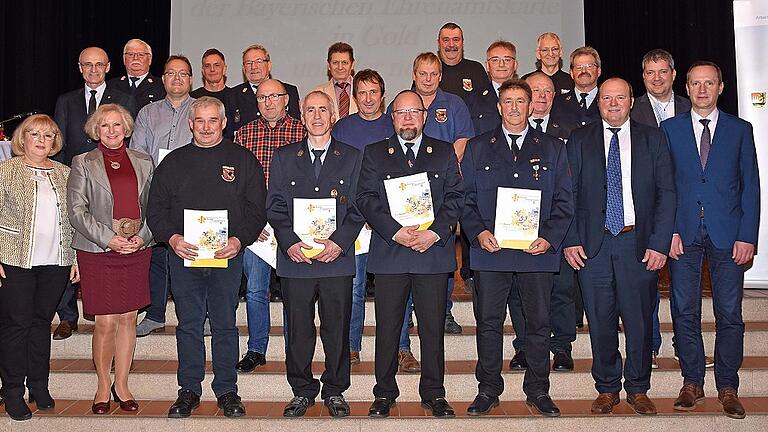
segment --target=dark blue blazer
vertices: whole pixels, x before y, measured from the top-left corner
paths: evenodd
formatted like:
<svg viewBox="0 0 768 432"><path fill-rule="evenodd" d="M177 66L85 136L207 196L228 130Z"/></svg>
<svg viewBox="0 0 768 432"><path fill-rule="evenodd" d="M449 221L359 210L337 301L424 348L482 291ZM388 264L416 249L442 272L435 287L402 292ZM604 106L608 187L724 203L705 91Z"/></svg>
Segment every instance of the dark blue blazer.
<svg viewBox="0 0 768 432"><path fill-rule="evenodd" d="M585 110L579 104L579 99L572 87L567 93L561 94L557 94L554 99L552 110L552 115L560 119L565 123L574 125L574 127L580 127L593 122L600 120L600 114L598 108L598 101L596 97Z"/></svg>
<svg viewBox="0 0 768 432"><path fill-rule="evenodd" d="M690 245L695 238L700 221L702 206L704 210L704 223L715 248L731 249L735 240L757 245L760 213L760 183L752 125L748 122L735 116L720 111L706 167L702 171L698 147L693 130L691 113L680 114L661 123L661 128L668 141L675 172L675 183L678 190L686 192L678 194L675 232L679 233L684 245Z"/></svg>
<svg viewBox="0 0 768 432"><path fill-rule="evenodd" d="M636 218L636 258L641 261L647 248L665 254L669 253L675 218L675 205L676 195L669 149L665 138L659 129L630 121L631 147L631 186ZM605 230L605 215L607 200L606 162L602 120L575 130L568 139L567 148L573 183L573 192L576 212L564 244L565 247L581 245L590 259L600 251Z"/></svg>
<svg viewBox="0 0 768 432"><path fill-rule="evenodd" d="M225 106L227 121L227 126L224 134L231 138L240 127L257 118L260 114L255 96L251 87L250 83L247 81L230 89L226 97ZM282 82L288 94L289 99L287 109L287 114L297 119L301 118L300 110L299 106L300 102L298 90L294 85Z"/></svg>
<svg viewBox="0 0 768 432"><path fill-rule="evenodd" d="M565 118L560 118L561 114L550 112L550 116L545 132L546 134L560 139L566 141L572 131L581 126L569 122L569 119ZM529 123L533 129L536 127L532 117L529 117Z"/></svg>
<svg viewBox="0 0 768 432"><path fill-rule="evenodd" d="M486 133L470 140L461 163L465 187L465 204L461 222L462 228L471 242L470 254L471 270L484 271L557 272L560 266L560 247L572 220L574 211L566 148L561 140L529 127L516 162L512 155L500 125L495 131ZM547 240L553 247L543 255L533 256L519 250L505 249L492 253L482 250L476 238L483 230L494 231L495 224L497 187L517 188L541 190L541 203L539 236Z"/></svg>
<svg viewBox="0 0 768 432"><path fill-rule="evenodd" d="M136 108L137 112L132 112L132 116L136 117L138 111L148 104L155 101L162 100L167 95L161 78L149 74L141 82L136 89L134 93L131 93L129 78L125 75L111 79L107 82L107 86L133 96L136 102Z"/></svg>
<svg viewBox="0 0 768 432"><path fill-rule="evenodd" d="M634 100L631 112L631 119L649 126L658 126L652 106L647 93ZM675 94L674 97L674 102L675 114L678 115L691 111L691 104L689 100L682 96Z"/></svg>
<svg viewBox="0 0 768 432"><path fill-rule="evenodd" d="M474 131L477 136L487 132L495 130L501 123L501 119L498 109L498 97L491 81L485 88L475 92L471 92L467 100L467 106L469 110L473 124Z"/></svg>
<svg viewBox="0 0 768 432"><path fill-rule="evenodd" d="M277 274L282 277L303 278L355 276L355 262L354 243L364 223L363 219L354 204L356 187L360 166L360 155L357 149L333 139L324 160L319 178L315 179L313 167L309 153L307 139L278 148L275 152L271 164L267 200L267 218L274 230L278 244L277 265ZM327 264L313 260L311 264L293 262L287 255L288 248L301 240L293 231L293 198L330 198L336 197L336 213L337 229L329 238L342 248L342 254L335 260Z"/></svg>
<svg viewBox="0 0 768 432"><path fill-rule="evenodd" d="M373 230L368 261L368 271L372 273L393 274L430 274L449 273L456 270L455 231L456 224L462 212L464 187L458 169L458 162L452 144L441 141L422 135L422 141L413 169L408 167L404 153L396 135L388 139L365 146L358 189L357 205ZM424 253L418 253L395 242L392 238L402 226L391 217L383 180L414 174L426 172L429 179L435 215L435 220L429 228L441 238Z"/></svg>
<svg viewBox="0 0 768 432"><path fill-rule="evenodd" d="M84 86L77 89L60 95L57 100L54 113L54 120L62 132L63 144L62 150L53 158L69 166L74 156L85 153L96 148L97 142L92 140L83 130L88 117ZM134 115L136 111L135 99L131 96L107 86L101 100L100 105L111 103L119 104Z"/></svg>

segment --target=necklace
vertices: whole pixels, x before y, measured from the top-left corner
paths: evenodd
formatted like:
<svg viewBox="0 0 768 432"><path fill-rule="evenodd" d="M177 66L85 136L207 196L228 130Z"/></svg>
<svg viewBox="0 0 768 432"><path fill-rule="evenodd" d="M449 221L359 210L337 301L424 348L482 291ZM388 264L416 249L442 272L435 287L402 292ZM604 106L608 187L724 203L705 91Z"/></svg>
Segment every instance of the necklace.
<svg viewBox="0 0 768 432"><path fill-rule="evenodd" d="M119 162L115 161L110 161L110 167L115 170L119 169L121 165L120 164Z"/></svg>

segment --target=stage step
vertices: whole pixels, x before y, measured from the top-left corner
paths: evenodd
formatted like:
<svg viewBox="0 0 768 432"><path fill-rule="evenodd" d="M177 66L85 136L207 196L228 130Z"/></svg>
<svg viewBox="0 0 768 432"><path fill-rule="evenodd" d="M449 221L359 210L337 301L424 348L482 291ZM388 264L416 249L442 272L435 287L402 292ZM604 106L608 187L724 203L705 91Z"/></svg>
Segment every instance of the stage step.
<svg viewBox="0 0 768 432"><path fill-rule="evenodd" d="M130 376L132 391L135 397L142 399L171 399L176 396L177 386L176 376L177 362L137 360ZM51 368L50 390L52 394L81 399L92 397L96 387L96 377L93 364L90 359L63 359L52 361ZM285 375L285 366L283 362L271 361L251 373L239 374L238 382L239 392L245 400L288 400L293 396ZM574 372L554 372L550 373L552 397L558 399L578 399L596 393L590 371L591 363L590 359L576 359ZM474 374L475 361L447 361L445 384L449 399L462 400L472 400L477 392L477 384ZM768 386L768 357L746 357L740 373L740 396L762 396ZM660 367L652 372L651 397L676 397L682 384L679 367L674 358L661 358ZM347 400L364 401L372 399L372 389L375 383L373 362L364 362L352 367L351 387L344 393ZM508 371L509 357L504 362L505 393L501 396L506 400L525 400L521 390L524 373ZM419 374L398 373L398 382L401 392L400 401L418 401L418 388ZM210 361L206 369L206 375L203 385L203 399L215 400L210 387L212 376ZM707 369L705 391L707 395L716 395L713 369ZM324 367L321 362L314 362L313 370L318 378Z"/></svg>
<svg viewBox="0 0 768 432"><path fill-rule="evenodd" d="M369 402L351 402L351 416L344 419L331 419L321 402L310 408L305 417L298 419L284 419L281 412L286 401L245 402L247 415L242 419L226 420L214 401L204 401L191 418L182 420L165 418L172 400L139 400L140 410L134 413L123 413L112 403L114 409L109 415L97 416L90 413L91 400L58 400L55 410L47 413L35 412L33 419L26 422L7 421L3 426L7 431L49 431L147 430L162 432L223 430L235 432L251 432L255 430L267 430L271 432L290 432L310 430L314 432L356 432L372 430L379 432L405 432L431 430L446 432L465 432L497 430L534 432L557 430L602 430L607 431L630 430L634 432L670 430L701 430L711 432L764 431L768 422L768 398L744 398L742 400L748 415L744 420L735 420L724 417L716 398L708 398L691 413L676 413L672 408L673 398L654 399L660 414L656 416L639 416L623 401L614 408L614 415L589 415L590 399L558 402L563 417L550 419L533 414L523 401L504 401L487 416L471 418L465 414L469 401L451 401L458 417L446 420L434 419L416 402L401 402L394 406L389 419L371 419L367 417Z"/></svg>
<svg viewBox="0 0 768 432"><path fill-rule="evenodd" d="M175 328L167 325L165 331L152 334L137 341L135 359L177 360L176 347ZM52 342L52 358L91 358L92 325L83 325L79 331L66 340ZM473 327L467 326L465 335L445 335L445 344L446 360L476 360L475 337ZM746 322L744 349L744 356L755 356L768 355L768 321ZM284 338L280 329L276 327L269 339L267 357L271 360L284 360ZM578 333L572 352L574 358L591 358L590 337L588 333ZM363 360L373 361L375 336L372 328L363 336L361 356ZM670 325L663 325L662 330L662 343L661 354L666 355L672 353L672 333ZM712 353L714 348L714 325L705 323L703 327L703 336L706 353ZM506 334L504 338L504 356L509 357L515 354L511 344L514 335ZM240 353L247 351L247 328L240 326ZM411 348L414 353L420 353L419 337L411 336ZM314 359L319 361L324 358L318 335L318 341ZM205 348L210 359L210 340ZM624 339L622 334L619 341L623 351Z"/></svg>
<svg viewBox="0 0 768 432"><path fill-rule="evenodd" d="M744 297L743 304L743 319L747 321L768 320L768 297ZM471 296L464 294L453 295L454 301L452 312L457 322L462 325L474 325L475 321L472 307ZM272 325L282 325L283 321L282 303L272 302L270 306L270 317ZM702 298L702 322L714 322L714 317L711 298ZM671 323L671 316L668 298L661 298L659 310L659 318L661 323ZM375 325L375 316L374 303L371 299L366 301L365 325ZM170 299L167 305L166 321L168 325L174 326L178 323L175 312L174 302ZM247 325L247 317L245 303L241 302L237 310L237 325ZM92 323L81 316L79 322L85 324ZM79 310L82 316L82 304L79 299ZM58 315L54 319L54 323L58 323ZM512 323L507 316L507 324ZM319 317L315 320L319 325ZM139 318L143 318L143 313Z"/></svg>

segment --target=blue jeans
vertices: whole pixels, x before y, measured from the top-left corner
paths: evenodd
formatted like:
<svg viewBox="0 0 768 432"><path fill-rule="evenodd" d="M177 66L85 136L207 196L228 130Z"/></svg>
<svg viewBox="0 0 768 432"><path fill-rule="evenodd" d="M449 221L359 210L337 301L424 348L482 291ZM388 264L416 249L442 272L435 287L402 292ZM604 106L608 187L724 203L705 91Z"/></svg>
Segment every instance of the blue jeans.
<svg viewBox="0 0 768 432"><path fill-rule="evenodd" d="M355 255L356 271L353 281L352 294L352 306L350 324L350 351L357 352L361 351L361 346L365 315L365 291L367 278L366 275L366 270L368 258L368 254Z"/></svg>
<svg viewBox="0 0 768 432"><path fill-rule="evenodd" d="M166 307L169 283L168 282L168 248L165 242L152 247L152 253L149 278L150 284L150 304L147 308L145 318L158 323L165 323L166 319Z"/></svg>
<svg viewBox="0 0 768 432"><path fill-rule="evenodd" d="M236 309L238 305L238 293L243 271L243 253L230 259L227 268L186 268L182 259L174 253L169 253L169 266L178 322L176 334L178 359L177 381L182 390L189 390L198 395L202 394L202 382L205 377L205 366L206 354L203 333L203 327L207 312L211 327L212 364L214 375L212 389L217 397L237 390L237 373L235 368L239 357L239 337L236 322Z"/></svg>
<svg viewBox="0 0 768 432"><path fill-rule="evenodd" d="M413 306L413 298L412 294L409 294L408 301L407 299L403 325L401 331L400 339L399 344L399 351L406 351L410 352L411 348L409 334L409 329L408 325L409 319L412 315L414 307Z"/></svg>
<svg viewBox="0 0 768 432"><path fill-rule="evenodd" d="M712 296L716 325L715 348L715 383L718 390L726 388L738 389L739 383L738 371L743 359L744 325L742 314L743 284L744 270L732 260L732 248L719 249L711 242L705 225L701 222L697 235L691 244L684 247L684 253L679 259L670 261L672 313L676 347L680 360L680 365L685 384L704 385L705 369L705 359L701 328L701 275L704 255L708 260L712 283Z"/></svg>
<svg viewBox="0 0 768 432"><path fill-rule="evenodd" d="M249 338L247 347L249 351L266 354L268 345L270 326L269 288L271 267L263 260L250 250L246 248L243 258L243 268L247 278L246 307Z"/></svg>

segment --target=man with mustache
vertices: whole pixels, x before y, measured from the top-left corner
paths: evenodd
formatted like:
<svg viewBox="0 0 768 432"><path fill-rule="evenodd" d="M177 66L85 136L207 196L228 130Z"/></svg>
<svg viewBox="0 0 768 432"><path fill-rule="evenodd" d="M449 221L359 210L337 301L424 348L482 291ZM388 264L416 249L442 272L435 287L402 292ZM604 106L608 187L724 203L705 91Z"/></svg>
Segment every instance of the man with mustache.
<svg viewBox="0 0 768 432"><path fill-rule="evenodd" d="M464 44L463 31L460 26L452 22L448 22L441 27L437 38L438 54L442 66L443 78L440 83L440 88L445 91L459 96L468 105L471 94L482 92L489 83L488 77L481 63L464 57Z"/></svg>
<svg viewBox="0 0 768 432"><path fill-rule="evenodd" d="M585 46L573 51L570 57L570 72L574 82L574 87L567 92L556 96L553 105L553 112L567 121L578 126L583 126L599 119L600 115L596 98L598 92L597 81L601 73L601 63L599 54L593 47Z"/></svg>
<svg viewBox="0 0 768 432"><path fill-rule="evenodd" d="M331 98L333 111L335 118L340 120L349 115L356 113L358 108L354 98L350 95L352 84L352 78L354 74L354 52L352 46L344 42L337 42L328 47L327 63L328 75L329 81L316 87L313 91L317 90L323 92Z"/></svg>
<svg viewBox="0 0 768 432"><path fill-rule="evenodd" d="M136 102L136 110L139 110L148 104L154 101L160 100L165 97L165 90L161 80L149 73L149 69L152 62L152 51L151 46L141 39L131 39L125 45L123 51L123 60L126 70L126 74L118 78L114 78L108 81L107 85L124 93L132 95ZM137 114L132 112L134 116Z"/></svg>

